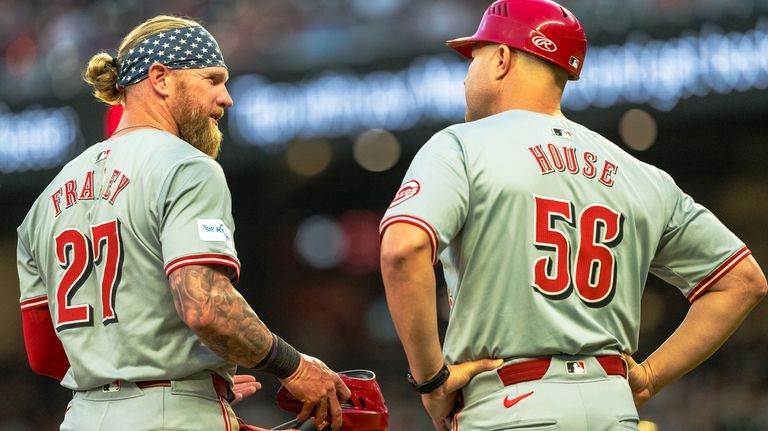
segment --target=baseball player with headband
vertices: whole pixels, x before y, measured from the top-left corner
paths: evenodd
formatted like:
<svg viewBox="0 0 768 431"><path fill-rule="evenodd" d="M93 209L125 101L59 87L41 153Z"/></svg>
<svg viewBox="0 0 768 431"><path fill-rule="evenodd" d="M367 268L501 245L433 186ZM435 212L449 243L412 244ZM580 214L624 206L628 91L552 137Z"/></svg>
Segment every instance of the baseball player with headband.
<svg viewBox="0 0 768 431"><path fill-rule="evenodd" d="M637 406L709 357L724 342L767 292L765 277L745 245L712 214L681 191L667 174L634 158L598 134L563 117L560 100L567 80L577 80L585 61L586 41L582 26L570 11L549 0L498 0L487 9L475 35L452 40L447 45L471 59L465 82L466 122L437 132L418 152L381 224L381 264L389 308L410 365L410 376L437 430L447 430L450 416L454 430L630 430L638 428ZM629 355L637 350L641 298L649 271L674 286L691 301L689 312L674 334L643 362L637 365ZM437 327L434 263L440 258L448 287L450 317L442 349Z"/></svg>
<svg viewBox="0 0 768 431"><path fill-rule="evenodd" d="M95 97L109 104L123 103L126 108L115 133L105 142L96 143L67 164L37 199L18 230L18 263L24 336L30 364L35 372L60 379L63 386L74 391L60 430L238 430L238 424L231 407L235 366L253 367L275 375L302 404L298 419L317 418L319 426L329 413L334 430L342 427L341 403L350 393L339 377L318 360L302 354L271 332L233 286L241 273L234 242L230 193L221 167L216 161L222 137L217 122L233 103L225 86L229 75L216 40L198 22L169 16L157 16L137 26L123 39L116 58L101 52L91 59L83 77L94 87ZM259 384L248 378L239 380L241 396L254 392Z"/></svg>

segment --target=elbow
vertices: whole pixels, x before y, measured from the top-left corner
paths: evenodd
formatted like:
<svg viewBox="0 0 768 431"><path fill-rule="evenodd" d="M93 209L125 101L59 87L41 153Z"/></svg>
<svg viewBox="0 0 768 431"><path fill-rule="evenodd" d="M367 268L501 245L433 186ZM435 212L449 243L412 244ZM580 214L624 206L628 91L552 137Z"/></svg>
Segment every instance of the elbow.
<svg viewBox="0 0 768 431"><path fill-rule="evenodd" d="M752 283L752 287L750 290L753 297L756 303L762 301L768 293L768 283L763 275L757 280Z"/></svg>
<svg viewBox="0 0 768 431"><path fill-rule="evenodd" d="M763 300L768 293L768 283L763 273L755 263L751 270L745 272L742 281L742 293L745 303L754 305Z"/></svg>
<svg viewBox="0 0 768 431"><path fill-rule="evenodd" d="M182 319L187 326L194 332L199 335L204 334L209 334L215 332L216 326L214 316L210 313L201 313L187 312L182 315Z"/></svg>
<svg viewBox="0 0 768 431"><path fill-rule="evenodd" d="M177 302L175 307L180 318L184 323L188 327L196 334L200 336L207 334L216 334L216 322L217 314L215 308L207 301L200 303L191 301L185 302Z"/></svg>
<svg viewBox="0 0 768 431"><path fill-rule="evenodd" d="M428 256L431 265L431 245L428 241L412 240L405 240L390 236L386 236L382 242L381 247L380 263L383 271L388 270L397 270L406 267L409 263L421 257Z"/></svg>
<svg viewBox="0 0 768 431"><path fill-rule="evenodd" d="M196 334L200 335L209 332L210 324L204 320L198 319L184 319L184 323Z"/></svg>
<svg viewBox="0 0 768 431"><path fill-rule="evenodd" d="M53 345L37 349L28 349L27 359L31 370L37 374L53 378L59 381L62 380L70 366L69 361L61 345L53 343Z"/></svg>
<svg viewBox="0 0 768 431"><path fill-rule="evenodd" d="M219 321L211 317L202 317L191 319L184 319L184 321L189 328L207 347L220 356L232 362L238 362L238 365L248 366L248 364L239 362L230 357L229 346L229 340L237 336L232 334L225 322Z"/></svg>
<svg viewBox="0 0 768 431"><path fill-rule="evenodd" d="M63 346L54 329L48 308L37 308L22 310L22 326L25 346L29 366L35 373L61 380L70 366L69 361Z"/></svg>
<svg viewBox="0 0 768 431"><path fill-rule="evenodd" d="M34 356L28 356L28 362L31 370L35 373L41 375L48 375L49 373L48 367L46 365L50 362L45 358Z"/></svg>
<svg viewBox="0 0 768 431"><path fill-rule="evenodd" d="M380 263L383 270L396 268L403 265L403 263L407 260L409 253L401 246L393 241L382 241L380 253Z"/></svg>
<svg viewBox="0 0 768 431"><path fill-rule="evenodd" d="M49 358L42 360L34 360L29 357L29 364L32 371L39 375L50 377L58 381L61 381L69 368L69 364L66 359L62 360L59 358Z"/></svg>

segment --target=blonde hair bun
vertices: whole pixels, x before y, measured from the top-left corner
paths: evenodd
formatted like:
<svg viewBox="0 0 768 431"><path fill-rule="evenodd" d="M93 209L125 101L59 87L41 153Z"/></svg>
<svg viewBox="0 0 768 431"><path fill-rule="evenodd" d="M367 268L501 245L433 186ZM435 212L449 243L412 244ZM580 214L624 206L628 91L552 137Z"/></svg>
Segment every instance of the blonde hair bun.
<svg viewBox="0 0 768 431"><path fill-rule="evenodd" d="M118 70L117 61L109 54L105 52L101 52L96 54L90 59L83 75L84 80L93 87L93 93L96 98L107 104L112 105L119 104L122 100L122 91L117 88Z"/></svg>

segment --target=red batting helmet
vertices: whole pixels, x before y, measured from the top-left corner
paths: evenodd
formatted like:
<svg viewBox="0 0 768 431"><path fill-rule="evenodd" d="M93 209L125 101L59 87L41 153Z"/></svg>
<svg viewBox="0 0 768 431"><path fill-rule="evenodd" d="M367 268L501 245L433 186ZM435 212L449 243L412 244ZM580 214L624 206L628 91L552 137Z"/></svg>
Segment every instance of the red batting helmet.
<svg viewBox="0 0 768 431"><path fill-rule="evenodd" d="M342 411L343 423L341 431L388 431L388 410L380 388L372 371L364 370L353 370L338 373L341 379L351 391L350 399L342 404ZM299 413L303 407L302 403L292 396L282 385L276 396L278 405L283 409L292 413ZM325 420L331 422L330 415Z"/></svg>
<svg viewBox="0 0 768 431"><path fill-rule="evenodd" d="M490 42L503 44L539 57L567 70L571 80L578 80L586 52L586 38L582 25L572 13L554 1L546 0L498 0L488 7L474 36L459 38L447 41L447 45L470 59L472 47L477 42Z"/></svg>

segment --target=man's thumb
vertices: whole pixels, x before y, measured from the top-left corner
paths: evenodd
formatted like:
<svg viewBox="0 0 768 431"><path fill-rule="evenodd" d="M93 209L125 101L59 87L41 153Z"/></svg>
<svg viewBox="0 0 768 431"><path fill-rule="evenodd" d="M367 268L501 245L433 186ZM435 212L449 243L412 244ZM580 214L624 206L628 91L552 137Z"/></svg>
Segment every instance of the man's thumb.
<svg viewBox="0 0 768 431"><path fill-rule="evenodd" d="M622 353L622 357L626 363L627 365L628 371L632 372L633 369L638 366L638 365L631 355L630 355L626 353Z"/></svg>
<svg viewBox="0 0 768 431"><path fill-rule="evenodd" d="M502 359L490 359L481 359L473 361L466 363L470 376L473 376L483 372L489 371L500 368L504 362Z"/></svg>

